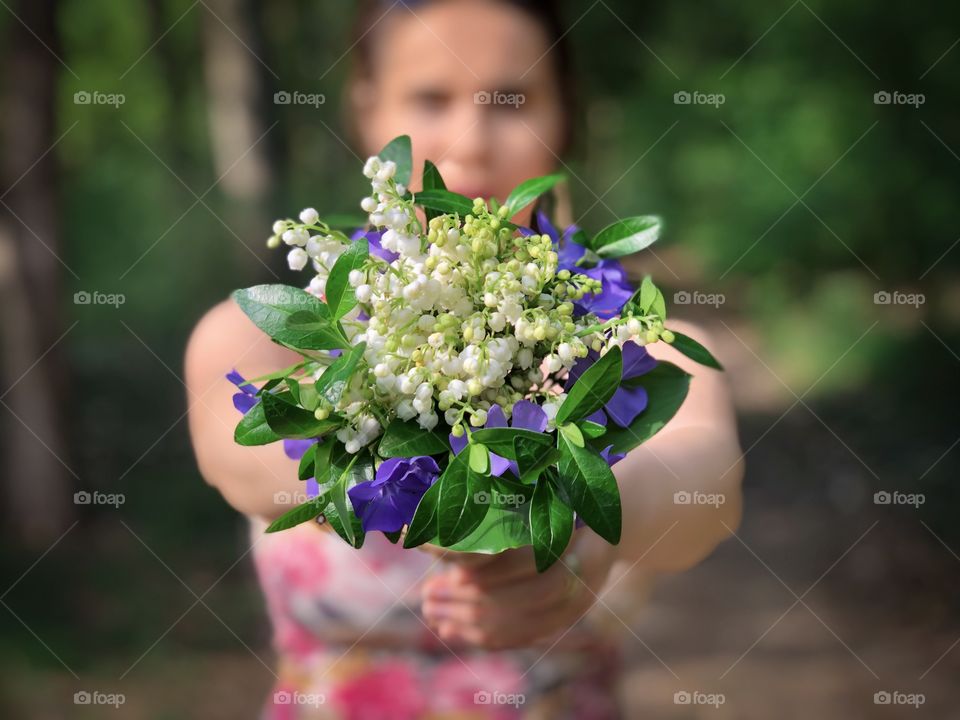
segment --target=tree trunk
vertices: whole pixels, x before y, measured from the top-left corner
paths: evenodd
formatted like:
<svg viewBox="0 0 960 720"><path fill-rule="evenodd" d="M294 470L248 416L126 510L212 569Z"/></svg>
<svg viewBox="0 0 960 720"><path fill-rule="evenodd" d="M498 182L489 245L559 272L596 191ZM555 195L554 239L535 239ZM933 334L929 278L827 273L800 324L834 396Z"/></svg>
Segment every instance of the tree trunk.
<svg viewBox="0 0 960 720"><path fill-rule="evenodd" d="M56 145L58 135L54 110L55 83L61 64L52 53L59 54L55 28L56 0L21 0L10 8L36 34L36 38L17 21L6 24L7 40L1 45L3 84L0 184L0 373L0 442L4 448L2 488L6 524L21 543L41 549L61 534L72 512L72 488L61 406L65 405L67 388L59 341L65 330L60 312L63 267L59 244Z"/></svg>

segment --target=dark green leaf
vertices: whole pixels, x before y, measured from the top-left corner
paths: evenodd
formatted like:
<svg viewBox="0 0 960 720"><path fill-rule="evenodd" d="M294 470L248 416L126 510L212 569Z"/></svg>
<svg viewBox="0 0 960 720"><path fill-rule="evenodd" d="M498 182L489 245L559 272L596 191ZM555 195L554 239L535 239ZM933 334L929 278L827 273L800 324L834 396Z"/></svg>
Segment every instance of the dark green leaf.
<svg viewBox="0 0 960 720"><path fill-rule="evenodd" d="M450 546L468 536L480 524L490 507L489 502L480 502L483 493L489 493L490 485L490 477L475 472L470 466L468 458L469 453L460 453L451 460L447 468L437 481L440 486L437 499L438 537L442 546Z"/></svg>
<svg viewBox="0 0 960 720"><path fill-rule="evenodd" d="M561 172L549 175L530 179L523 182L510 193L504 204L509 210L508 217L511 217L538 197L552 188L565 177Z"/></svg>
<svg viewBox="0 0 960 720"><path fill-rule="evenodd" d="M646 441L658 432L675 414L682 404L687 395L691 376L671 363L660 361L652 371L624 383L631 387L642 386L648 391L648 405L628 428L621 428L613 424L608 425L606 434L591 442L595 447L602 448L612 444L614 452L626 452Z"/></svg>
<svg viewBox="0 0 960 720"><path fill-rule="evenodd" d="M303 409L293 403L289 393L278 394L268 393L261 398L261 403L268 426L281 437L293 439L307 439L320 436L327 432L340 426L342 421L339 416L333 415L324 420L317 420L312 412Z"/></svg>
<svg viewBox="0 0 960 720"><path fill-rule="evenodd" d="M552 444L546 445L540 442L532 442L523 437L515 437L514 442L514 452L521 480L525 483L533 483L544 469L555 463L559 457L559 452Z"/></svg>
<svg viewBox="0 0 960 720"><path fill-rule="evenodd" d="M423 175L423 190L446 190L446 185L437 167L431 161L426 160L424 164ZM442 213L426 207L425 212L426 218L428 222Z"/></svg>
<svg viewBox="0 0 960 720"><path fill-rule="evenodd" d="M462 217L473 212L473 201L465 196L442 189L434 189L432 190L424 190L415 194L414 202L428 209L435 210L447 214L457 213Z"/></svg>
<svg viewBox="0 0 960 720"><path fill-rule="evenodd" d="M343 354L328 367L316 382L314 387L317 393L332 405L336 405L340 400L342 395L349 383L366 348L366 343L362 342Z"/></svg>
<svg viewBox="0 0 960 720"><path fill-rule="evenodd" d="M308 501L288 511L274 521L266 528L265 532L271 533L287 529L311 520L313 520L322 514L327 501L323 496L319 496Z"/></svg>
<svg viewBox="0 0 960 720"><path fill-rule="evenodd" d="M412 548L430 541L437 536L437 504L440 487L438 481L429 487L421 498L414 515L408 527L403 544L404 548Z"/></svg>
<svg viewBox="0 0 960 720"><path fill-rule="evenodd" d="M324 313L318 314L311 311L299 311L290 315L286 325L288 332L295 334L300 339L295 343L287 343L299 350L328 350L349 348L349 344L339 324L329 318L326 307Z"/></svg>
<svg viewBox="0 0 960 720"><path fill-rule="evenodd" d="M355 548L361 548L365 539L365 535L360 522L353 512L349 512L346 516L348 522L344 522L335 504L331 501L325 509L323 514L327 521L337 534L349 544Z"/></svg>
<svg viewBox="0 0 960 720"><path fill-rule="evenodd" d="M603 406L613 395L619 386L622 373L622 357L620 348L615 346L583 373L569 390L566 398L557 413L556 422L558 426L571 421L575 421L590 415Z"/></svg>
<svg viewBox="0 0 960 720"><path fill-rule="evenodd" d="M574 512L560 498L553 487L552 481L545 477L537 482L530 505L529 520L537 572L543 572L559 559L569 543L574 528Z"/></svg>
<svg viewBox="0 0 960 720"><path fill-rule="evenodd" d="M389 424L380 441L378 452L383 458L400 457L413 457L421 455L435 455L448 452L450 448L445 438L435 431L424 431L415 421L403 421L396 419Z"/></svg>
<svg viewBox="0 0 960 720"><path fill-rule="evenodd" d="M316 472L316 466L315 466L318 444L315 443L309 447L300 460L298 468L298 478L302 481L306 480L315 476Z"/></svg>
<svg viewBox="0 0 960 720"><path fill-rule="evenodd" d="M377 155L384 161L392 161L396 163L397 169L394 178L398 184L409 185L412 172L412 153L411 140L408 135L401 135L390 141Z"/></svg>
<svg viewBox="0 0 960 720"><path fill-rule="evenodd" d="M603 229L593 238L592 249L602 258L616 258L634 253L647 247L656 241L660 235L662 224L661 218L654 216L637 216L621 220Z"/></svg>
<svg viewBox="0 0 960 720"><path fill-rule="evenodd" d="M351 245L337 260L330 272L325 288L325 297L333 319L338 320L352 310L357 304L355 292L349 283L349 273L361 267L369 257L369 244L366 238L360 238Z"/></svg>
<svg viewBox="0 0 960 720"><path fill-rule="evenodd" d="M487 428L474 431L471 439L487 446L491 452L511 460L517 460L514 443L515 438L521 438L532 443L549 446L553 444L552 437L548 434L517 428Z"/></svg>
<svg viewBox="0 0 960 720"><path fill-rule="evenodd" d="M493 502L479 526L464 539L450 546L450 549L460 552L497 553L504 550L531 545L529 522L529 505L533 492L533 488L506 479L493 477L491 481L492 487L490 491L491 500L495 497L499 502ZM515 502L504 502L509 499Z"/></svg>
<svg viewBox="0 0 960 720"><path fill-rule="evenodd" d="M682 333L673 330L674 339L671 345L680 352L691 359L703 365L719 370L723 370L722 366L710 352L707 348L694 339Z"/></svg>
<svg viewBox="0 0 960 720"><path fill-rule="evenodd" d="M266 420L262 403L257 403L244 415L235 428L234 439L237 444L244 446L250 446L263 445L278 441L282 438L270 428Z"/></svg>
<svg viewBox="0 0 960 720"><path fill-rule="evenodd" d="M558 439L561 456L558 469L558 484L562 488L572 507L589 527L612 544L618 544L621 535L622 517L619 489L615 478L608 464L592 446L578 447L561 434Z"/></svg>

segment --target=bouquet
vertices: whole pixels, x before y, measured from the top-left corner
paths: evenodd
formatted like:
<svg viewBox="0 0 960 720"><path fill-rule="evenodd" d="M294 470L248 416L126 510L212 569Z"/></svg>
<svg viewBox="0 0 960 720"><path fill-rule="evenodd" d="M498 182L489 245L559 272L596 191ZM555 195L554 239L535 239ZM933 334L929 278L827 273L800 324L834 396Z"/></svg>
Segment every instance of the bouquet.
<svg viewBox="0 0 960 720"><path fill-rule="evenodd" d="M275 283L238 290L232 296L250 319L275 342L299 354L299 363L262 377L246 380L234 372L227 376L239 387L233 403L244 413L234 432L239 445L260 445L283 440L288 456L299 459L299 478L306 482L305 501L278 518L266 530L273 533L307 521L326 521L347 543L360 548L366 533L378 531L407 548L429 543L457 551L492 553L532 544L538 570L545 570L561 556L576 528L586 525L610 543L619 543L623 515L612 465L664 427L686 397L690 376L672 363L653 360L646 347L661 340L702 364L721 369L710 353L695 340L666 328L665 297L648 277L634 290L617 258L640 251L658 239L662 224L656 216L629 217L591 236L574 226L559 234L542 207L562 175L541 176L522 183L500 204L495 198L470 198L448 191L435 165L425 162L422 191L410 192L411 139L402 135L365 163L363 172L373 191L360 202L369 224L348 236L344 220L324 222L313 208L274 224L269 247L289 246L289 267L298 271L310 266L314 274L305 289ZM535 201L532 227L517 226L510 219Z"/></svg>

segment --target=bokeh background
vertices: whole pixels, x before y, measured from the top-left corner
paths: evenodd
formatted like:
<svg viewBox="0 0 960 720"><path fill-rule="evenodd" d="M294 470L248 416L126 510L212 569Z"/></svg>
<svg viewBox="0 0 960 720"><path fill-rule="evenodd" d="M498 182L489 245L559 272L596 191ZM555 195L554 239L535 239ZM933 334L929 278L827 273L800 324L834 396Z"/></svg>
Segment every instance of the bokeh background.
<svg viewBox="0 0 960 720"><path fill-rule="evenodd" d="M949 717L958 705L960 567L958 393L960 386L960 157L960 5L897 1L881 5L844 0L651 2L566 2L566 18L585 105L580 147L567 165L575 218L593 231L624 215L655 211L668 219L666 238L630 268L635 276L651 271L675 301L674 314L708 326L735 388L748 467L743 528L699 568L659 584L626 640L632 663L628 695L637 717ZM341 112L351 3L298 0L1 0L0 5L0 428L3 540L0 550L0 712L6 717L250 718L272 682L269 636L249 561L243 521L198 476L186 429L181 357L190 329L204 311L237 287L289 277L283 256L264 247L272 220L315 204L322 212L351 210L365 188ZM118 710L73 705L74 692L97 690L126 696ZM725 693L721 708L675 705L677 690ZM877 691L924 693L921 708L875 705ZM315 106L277 103L276 92L323 94ZM78 492L114 494L115 504L83 504Z"/></svg>

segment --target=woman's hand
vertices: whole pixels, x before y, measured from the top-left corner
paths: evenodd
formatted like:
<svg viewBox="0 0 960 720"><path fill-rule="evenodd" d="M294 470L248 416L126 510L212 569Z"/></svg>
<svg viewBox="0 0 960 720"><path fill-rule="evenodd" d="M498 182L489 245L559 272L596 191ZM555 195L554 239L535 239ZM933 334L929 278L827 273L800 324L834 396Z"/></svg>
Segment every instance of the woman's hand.
<svg viewBox="0 0 960 720"><path fill-rule="evenodd" d="M586 527L576 531L569 547L560 560L543 573L536 572L532 547L526 547L491 555L447 553L445 558L453 560L453 566L425 581L423 592L423 613L427 622L445 642L463 642L489 650L523 647L565 631L578 621L594 603L607 578L616 556L616 549Z"/></svg>

